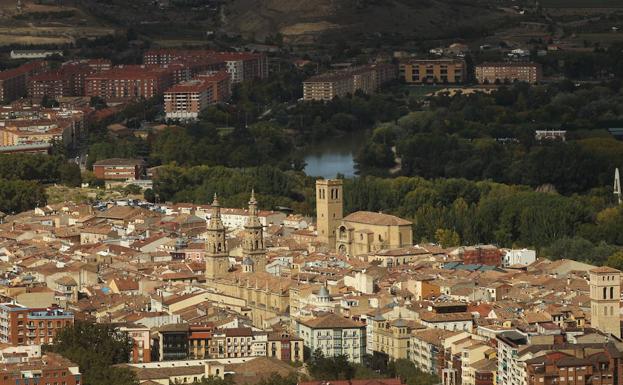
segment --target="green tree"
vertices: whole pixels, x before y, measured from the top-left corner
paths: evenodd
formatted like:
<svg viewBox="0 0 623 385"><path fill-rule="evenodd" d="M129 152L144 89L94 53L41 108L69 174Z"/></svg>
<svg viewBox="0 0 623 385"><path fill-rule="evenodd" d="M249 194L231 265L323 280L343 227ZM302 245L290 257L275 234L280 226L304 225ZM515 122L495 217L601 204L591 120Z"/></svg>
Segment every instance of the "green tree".
<svg viewBox="0 0 623 385"><path fill-rule="evenodd" d="M146 201L151 203L155 203L156 197L155 193L154 192L152 189L149 188L145 190L143 196Z"/></svg>
<svg viewBox="0 0 623 385"><path fill-rule="evenodd" d="M59 166L59 172L60 182L66 185L71 187L75 187L80 186L82 181L81 172L79 167L76 163L70 162L65 162Z"/></svg>
<svg viewBox="0 0 623 385"><path fill-rule="evenodd" d="M400 359L395 361L390 362L388 369L388 373L390 377L399 377L408 385L433 385L439 383L439 378L435 375L424 372L417 368L413 362L405 359Z"/></svg>
<svg viewBox="0 0 623 385"><path fill-rule="evenodd" d="M46 204L47 198L43 186L35 181L19 180L10 180L0 179L0 210L8 214L17 213L35 208Z"/></svg>
<svg viewBox="0 0 623 385"><path fill-rule="evenodd" d="M345 355L339 355L335 357L325 357L320 349L316 349L313 353L308 363L310 373L315 380L334 380L345 379L349 380L353 378L355 374L356 368L350 363Z"/></svg>
<svg viewBox="0 0 623 385"><path fill-rule="evenodd" d="M459 234L455 231L450 229L437 229L435 233L435 238L438 244L445 248L459 246L460 242Z"/></svg>
<svg viewBox="0 0 623 385"><path fill-rule="evenodd" d="M623 251L621 250L620 250L615 253L609 256L606 262L606 265L623 271Z"/></svg>
<svg viewBox="0 0 623 385"><path fill-rule="evenodd" d="M135 195L140 194L142 190L141 187L135 184L129 184L123 188L124 193L127 195Z"/></svg>
<svg viewBox="0 0 623 385"><path fill-rule="evenodd" d="M132 371L126 368L117 367L112 365L128 362L133 343L131 338L127 334L116 331L112 325L76 321L74 325L63 329L57 333L51 349L78 364L83 374L83 384L88 385L137 385L138 381Z"/></svg>

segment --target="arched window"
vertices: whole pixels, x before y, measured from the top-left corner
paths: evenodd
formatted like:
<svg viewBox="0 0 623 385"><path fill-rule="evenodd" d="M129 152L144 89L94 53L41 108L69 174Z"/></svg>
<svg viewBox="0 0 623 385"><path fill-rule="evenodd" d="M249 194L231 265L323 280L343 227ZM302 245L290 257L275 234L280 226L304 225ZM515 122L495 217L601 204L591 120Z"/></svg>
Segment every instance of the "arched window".
<svg viewBox="0 0 623 385"><path fill-rule="evenodd" d="M614 299L614 287L610 287L610 299Z"/></svg>
<svg viewBox="0 0 623 385"><path fill-rule="evenodd" d="M603 289L603 299L607 299L607 289L605 286Z"/></svg>

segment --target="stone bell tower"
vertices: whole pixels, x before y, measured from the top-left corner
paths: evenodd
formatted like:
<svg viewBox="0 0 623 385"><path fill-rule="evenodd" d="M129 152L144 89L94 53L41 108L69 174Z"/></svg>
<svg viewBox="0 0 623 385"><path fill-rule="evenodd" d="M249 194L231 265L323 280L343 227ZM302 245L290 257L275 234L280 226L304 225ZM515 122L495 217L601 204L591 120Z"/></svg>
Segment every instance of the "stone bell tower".
<svg viewBox="0 0 623 385"><path fill-rule="evenodd" d="M243 260L248 257L253 263L253 272L265 272L266 262L266 251L264 247L263 230L263 226L258 217L258 204L253 190L252 190L249 202L248 216L244 228L245 231L242 248L242 252Z"/></svg>
<svg viewBox="0 0 623 385"><path fill-rule="evenodd" d="M328 245L331 249L335 249L336 245L336 230L343 218L343 181L339 179L330 180L320 179L316 181L316 212L317 218L316 222L317 232L317 240Z"/></svg>
<svg viewBox="0 0 623 385"><path fill-rule="evenodd" d="M621 277L621 271L606 266L593 269L589 271L590 276L590 280L589 284L590 288L591 310L591 326L603 332L611 334L619 338L621 337L620 314L620 296L621 289L620 285Z"/></svg>
<svg viewBox="0 0 623 385"><path fill-rule="evenodd" d="M210 219L207 226L207 236L205 244L206 254L206 267L205 274L207 279L213 279L222 277L226 275L229 269L229 254L227 249L226 236L226 231L221 218L220 204L215 193L212 205L212 211Z"/></svg>

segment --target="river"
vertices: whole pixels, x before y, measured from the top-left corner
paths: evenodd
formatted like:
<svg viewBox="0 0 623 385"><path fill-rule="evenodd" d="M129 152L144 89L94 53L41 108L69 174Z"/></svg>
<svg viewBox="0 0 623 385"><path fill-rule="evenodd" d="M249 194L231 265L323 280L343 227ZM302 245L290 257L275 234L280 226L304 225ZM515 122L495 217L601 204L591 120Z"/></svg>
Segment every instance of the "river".
<svg viewBox="0 0 623 385"><path fill-rule="evenodd" d="M355 163L354 158L359 150L365 143L367 132L360 131L358 132L349 133L339 137L331 137L321 141L311 143L303 149L303 154L306 165L304 170L307 175L328 178L335 178L338 173L342 174L346 177L352 177L356 175Z"/></svg>

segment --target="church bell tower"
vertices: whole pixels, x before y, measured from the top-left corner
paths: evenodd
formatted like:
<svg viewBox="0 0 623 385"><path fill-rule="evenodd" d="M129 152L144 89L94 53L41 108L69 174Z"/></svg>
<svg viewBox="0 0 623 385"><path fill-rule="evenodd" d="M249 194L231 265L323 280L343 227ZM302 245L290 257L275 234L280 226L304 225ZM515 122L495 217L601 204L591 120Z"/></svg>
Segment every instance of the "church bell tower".
<svg viewBox="0 0 623 385"><path fill-rule="evenodd" d="M589 283L591 304L591 326L601 331L615 336L620 339L621 335L620 303L621 291L620 280L621 273L619 270L604 266L593 269L589 271L590 279Z"/></svg>
<svg viewBox="0 0 623 385"><path fill-rule="evenodd" d="M248 257L253 263L253 272L265 272L266 262L266 251L264 247L263 231L263 227L258 217L258 211L257 202L253 189L249 203L248 217L244 227L245 233L244 235L242 255L244 260Z"/></svg>
<svg viewBox="0 0 623 385"><path fill-rule="evenodd" d="M316 180L316 193L317 237L319 241L328 245L330 249L335 249L336 245L336 231L343 217L343 181L339 179L328 180L322 179Z"/></svg>
<svg viewBox="0 0 623 385"><path fill-rule="evenodd" d="M222 277L226 275L229 269L229 257L226 240L226 230L221 219L220 205L215 193L212 205L212 211L210 219L207 226L207 235L205 244L206 252L206 265L205 274L207 279L213 279Z"/></svg>

